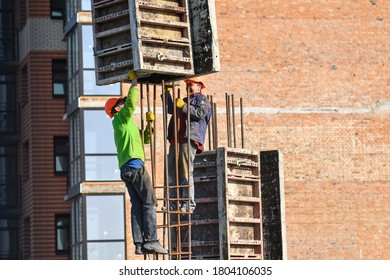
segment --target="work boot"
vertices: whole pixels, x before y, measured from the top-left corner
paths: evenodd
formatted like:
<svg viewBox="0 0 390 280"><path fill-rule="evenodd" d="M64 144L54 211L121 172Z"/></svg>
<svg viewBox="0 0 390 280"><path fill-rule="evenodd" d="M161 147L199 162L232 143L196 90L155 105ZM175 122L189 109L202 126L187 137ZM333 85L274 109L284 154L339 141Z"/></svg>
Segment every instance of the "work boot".
<svg viewBox="0 0 390 280"><path fill-rule="evenodd" d="M138 243L136 244L135 245L135 253L136 255L140 255L144 254L142 248L142 244Z"/></svg>
<svg viewBox="0 0 390 280"><path fill-rule="evenodd" d="M176 211L177 209L176 204L172 203L170 207L170 211Z"/></svg>
<svg viewBox="0 0 390 280"><path fill-rule="evenodd" d="M183 204L180 208L180 212L185 213L193 213L194 209L194 208L189 209L188 205L187 204Z"/></svg>
<svg viewBox="0 0 390 280"><path fill-rule="evenodd" d="M154 253L163 254L168 254L168 251L162 247L158 241L153 241L155 242L150 242L144 243L143 247L143 251L146 253L150 253L150 254Z"/></svg>

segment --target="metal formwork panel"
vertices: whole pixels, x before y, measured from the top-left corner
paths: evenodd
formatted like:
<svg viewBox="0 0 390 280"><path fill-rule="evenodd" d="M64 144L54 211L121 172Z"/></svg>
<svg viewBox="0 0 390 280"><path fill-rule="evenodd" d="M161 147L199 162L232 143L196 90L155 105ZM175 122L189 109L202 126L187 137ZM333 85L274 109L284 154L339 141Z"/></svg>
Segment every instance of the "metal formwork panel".
<svg viewBox="0 0 390 280"><path fill-rule="evenodd" d="M187 0L150 0L146 1L138 0L92 0L92 13L94 36L96 75L96 84L101 85L124 81L128 79L127 74L129 70L135 70L139 77L139 82L148 81L154 83L159 83L164 79L168 81L194 75L188 5Z"/></svg>
<svg viewBox="0 0 390 280"><path fill-rule="evenodd" d="M220 63L217 30L215 5L215 0L189 0L190 18L192 37L192 44L194 65L195 75L202 75L221 71L220 70Z"/></svg>
<svg viewBox="0 0 390 280"><path fill-rule="evenodd" d="M94 42L95 67L96 81L97 85L111 84L117 82L127 79L127 74L129 70L134 68L130 26L130 16L128 2L127 0L91 0L92 21Z"/></svg>
<svg viewBox="0 0 390 280"><path fill-rule="evenodd" d="M216 258L221 259L262 259L263 244L262 235L261 195L260 186L260 171L259 154L248 150L228 148L219 148L215 151L206 151L196 156L194 174L196 200L198 205L192 216L192 257L200 259ZM206 240L201 239L207 236ZM218 252L214 249L219 248Z"/></svg>
<svg viewBox="0 0 390 280"><path fill-rule="evenodd" d="M257 153L246 149L226 148L221 147L214 150L204 152L195 156L194 169L195 197L197 207L190 217L184 214L182 222L191 224L191 234L189 234L188 226L182 227L181 236L192 237L181 241L181 249L191 253L180 259L230 259L240 260L284 259L287 257L284 200L282 154L278 151L265 151ZM174 239L171 244L176 247Z"/></svg>
<svg viewBox="0 0 390 280"><path fill-rule="evenodd" d="M278 260L287 259L287 247L286 226L284 188L283 159L283 154L277 150L273 150L269 151L260 151L262 194L262 209L263 231L264 248L263 251L264 259L271 260Z"/></svg>
<svg viewBox="0 0 390 280"><path fill-rule="evenodd" d="M226 182L225 190L220 194L225 194L225 198L220 198L221 203L225 203L226 217L226 225L221 224L220 229L221 232L226 230L228 250L225 253L224 258L231 259L263 259L262 220L260 181L260 163L259 154L249 150L230 148L222 149L218 148L218 156L222 159L219 161L224 161L225 170L221 173L226 179L220 179Z"/></svg>
<svg viewBox="0 0 390 280"><path fill-rule="evenodd" d="M157 83L174 81L193 76L201 75L220 71L219 54L216 25L215 4L214 0L208 1L198 0L91 0L94 43L94 48L96 72L96 85L105 85L128 80L127 74L129 70L136 70L139 77L139 82L146 82Z"/></svg>
<svg viewBox="0 0 390 280"><path fill-rule="evenodd" d="M204 152L196 156L194 164L194 172L195 198L197 206L191 218L192 220L192 231L191 235L192 239L192 258L197 259L220 259L220 251L219 222L220 218L218 208L218 203L217 172L216 155L215 151L204 151Z"/></svg>
<svg viewBox="0 0 390 280"><path fill-rule="evenodd" d="M134 68L140 76L148 76L160 74L178 76L188 76L194 74L191 45L191 37L188 8L187 0L150 0L146 1L138 0L129 0L131 22L130 20L132 39L134 64Z"/></svg>

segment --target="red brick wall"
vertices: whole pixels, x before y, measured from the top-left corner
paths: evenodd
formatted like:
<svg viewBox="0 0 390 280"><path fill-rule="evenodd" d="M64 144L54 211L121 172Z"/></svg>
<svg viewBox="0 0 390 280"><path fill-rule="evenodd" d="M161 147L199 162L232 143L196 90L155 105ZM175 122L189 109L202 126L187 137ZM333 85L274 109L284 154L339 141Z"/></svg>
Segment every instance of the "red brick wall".
<svg viewBox="0 0 390 280"><path fill-rule="evenodd" d="M50 5L50 1L32 0L27 0L28 4L28 17L31 18L46 18L50 17L51 8Z"/></svg>
<svg viewBox="0 0 390 280"><path fill-rule="evenodd" d="M390 4L386 1L267 1L247 0L243 1L216 1L218 33L221 64L221 72L204 77L207 94L213 94L221 112L225 109L225 92L235 95L237 115L239 97L244 98L245 147L255 150L280 149L284 155L287 247L288 259L390 259L389 217L390 143L389 133L390 129L389 105L390 101L390 61L389 20ZM226 145L226 116L222 113L218 118L220 145Z"/></svg>
<svg viewBox="0 0 390 280"><path fill-rule="evenodd" d="M293 1L269 1L247 0L242 1L216 1L221 72L204 76L206 87L204 93L212 96L218 107L218 126L219 146L227 146L227 136L225 106L225 93L234 94L235 101L237 146L241 147L239 98L243 98L244 114L245 147L254 150L280 150L284 156L284 174L288 259L390 259L390 208L388 204L390 193L388 186L390 178L390 114L390 41L388 41L390 5L387 1ZM157 184L163 184L163 158L162 121L157 117L156 123L157 143ZM149 158L149 146L146 150Z"/></svg>
<svg viewBox="0 0 390 280"><path fill-rule="evenodd" d="M220 146L227 146L227 136L225 106L225 93L234 94L236 114L236 132L238 147L241 147L239 108L239 99L244 98L244 112L245 147L254 150L281 150L284 156L284 171L287 241L288 259L390 259L390 208L389 204L390 156L390 57L389 24L390 4L386 1L269 1L247 0L242 1L216 1L221 72L202 77L206 84L205 94L211 94L218 107L218 133ZM158 153L158 180L162 182L162 169L163 156ZM157 119L157 132L162 138L162 123ZM164 147L159 139L158 151Z"/></svg>

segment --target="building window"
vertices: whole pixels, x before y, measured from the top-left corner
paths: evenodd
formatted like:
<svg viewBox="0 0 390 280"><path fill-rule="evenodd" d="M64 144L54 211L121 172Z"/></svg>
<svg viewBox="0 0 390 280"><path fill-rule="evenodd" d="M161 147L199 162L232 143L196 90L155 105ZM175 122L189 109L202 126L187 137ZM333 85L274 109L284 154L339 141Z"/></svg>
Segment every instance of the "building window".
<svg viewBox="0 0 390 280"><path fill-rule="evenodd" d="M82 41L83 61L83 68L90 68L94 69L95 67L94 55L93 46L93 32L92 25L82 25Z"/></svg>
<svg viewBox="0 0 390 280"><path fill-rule="evenodd" d="M16 94L15 89L15 77L12 75L0 75L0 132L4 135L15 135L17 132L17 119L16 102L15 98Z"/></svg>
<svg viewBox="0 0 390 280"><path fill-rule="evenodd" d="M1 21L0 28L0 61L11 61L15 60L16 56L15 46L15 42L14 15L14 10L13 6L15 1L1 1L0 12L0 17Z"/></svg>
<svg viewBox="0 0 390 280"><path fill-rule="evenodd" d="M72 201L71 209L71 220L72 226L71 228L72 232L71 245L72 259L75 260L82 260L84 255L83 252L83 215L83 197L79 196Z"/></svg>
<svg viewBox="0 0 390 280"><path fill-rule="evenodd" d="M83 25L81 31L82 29L82 49L83 83L83 91L82 95L93 95L97 96L106 95L120 95L121 90L120 87L120 83L116 83L107 85L100 86L96 85L96 76L94 55L93 46L93 32L92 25Z"/></svg>
<svg viewBox="0 0 390 280"><path fill-rule="evenodd" d="M54 158L55 174L66 174L68 170L68 141L69 143L68 137L54 137L53 141L54 143Z"/></svg>
<svg viewBox="0 0 390 280"><path fill-rule="evenodd" d="M21 83L20 87L21 95L21 103L23 107L28 103L28 81L27 66L24 66L21 71Z"/></svg>
<svg viewBox="0 0 390 280"><path fill-rule="evenodd" d="M23 182L26 182L29 178L30 165L29 160L30 160L29 151L29 142L27 141L23 144L22 149L22 178Z"/></svg>
<svg viewBox="0 0 390 280"><path fill-rule="evenodd" d="M68 68L67 66L69 80L68 81L68 94L67 101L68 105L76 102L79 96L79 86L80 80L79 75L80 77L79 70L79 53L78 40L79 42L78 35L78 27L76 26L70 34L67 42L68 58Z"/></svg>
<svg viewBox="0 0 390 280"><path fill-rule="evenodd" d="M6 146L0 145L0 208L18 208L18 188L17 179L16 146Z"/></svg>
<svg viewBox="0 0 390 280"><path fill-rule="evenodd" d="M87 247L87 256L88 260L121 260L125 259L125 230L124 195L86 195L86 225Z"/></svg>
<svg viewBox="0 0 390 280"><path fill-rule="evenodd" d="M51 0L51 18L54 19L62 19L64 15L65 5L65 1L63 0Z"/></svg>
<svg viewBox="0 0 390 280"><path fill-rule="evenodd" d="M31 219L32 218L28 217L24 219L23 224L23 241L22 239L23 244L21 250L22 251L21 255L21 259L27 260L31 259Z"/></svg>
<svg viewBox="0 0 390 280"><path fill-rule="evenodd" d="M84 123L83 128L84 142L83 146L85 155L85 181L120 181L120 171L118 165L117 154L113 136L112 121L100 110L84 110Z"/></svg>
<svg viewBox="0 0 390 280"><path fill-rule="evenodd" d="M84 11L90 11L91 9L91 0L82 0L81 3L81 10Z"/></svg>
<svg viewBox="0 0 390 280"><path fill-rule="evenodd" d="M68 214L63 214L59 215L55 215L56 240L56 253L60 254L64 254L68 253L68 249L70 238L70 215Z"/></svg>
<svg viewBox="0 0 390 280"><path fill-rule="evenodd" d="M26 5L27 7L26 0L19 0L19 28L22 29L25 25L27 21L27 10Z"/></svg>
<svg viewBox="0 0 390 280"><path fill-rule="evenodd" d="M80 124L80 114L78 111L71 115L69 122L70 126L69 135L69 148L70 146L69 153L70 167L69 176L69 189L78 185L81 181L81 150L80 143L81 139Z"/></svg>
<svg viewBox="0 0 390 280"><path fill-rule="evenodd" d="M67 85L67 68L66 70L67 65L67 61L65 60L52 60L52 72L53 92L53 96L56 97L64 97L67 93L67 89L66 91Z"/></svg>
<svg viewBox="0 0 390 280"><path fill-rule="evenodd" d="M14 260L18 259L18 234L17 227L18 223L17 219L0 219L0 260Z"/></svg>
<svg viewBox="0 0 390 280"><path fill-rule="evenodd" d="M73 17L75 17L77 13L77 0L67 0L66 3L66 23L69 23ZM89 1L91 0L87 0Z"/></svg>

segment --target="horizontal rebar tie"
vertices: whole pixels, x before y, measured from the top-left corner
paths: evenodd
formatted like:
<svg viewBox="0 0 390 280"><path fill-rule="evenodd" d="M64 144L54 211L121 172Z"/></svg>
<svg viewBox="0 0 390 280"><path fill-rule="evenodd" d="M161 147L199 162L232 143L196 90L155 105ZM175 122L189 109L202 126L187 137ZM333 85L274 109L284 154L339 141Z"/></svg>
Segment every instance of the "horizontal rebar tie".
<svg viewBox="0 0 390 280"><path fill-rule="evenodd" d="M153 188L166 188L170 189L182 187L187 187L187 188L191 186L189 185L180 185L168 186L158 185L157 187L157 185Z"/></svg>

